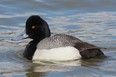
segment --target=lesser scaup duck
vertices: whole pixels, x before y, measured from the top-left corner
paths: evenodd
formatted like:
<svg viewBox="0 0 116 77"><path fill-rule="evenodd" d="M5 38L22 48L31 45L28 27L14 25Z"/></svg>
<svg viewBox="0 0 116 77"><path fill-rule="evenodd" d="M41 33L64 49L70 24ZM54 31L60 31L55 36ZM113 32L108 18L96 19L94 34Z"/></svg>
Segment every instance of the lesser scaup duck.
<svg viewBox="0 0 116 77"><path fill-rule="evenodd" d="M104 54L100 49L100 48L86 42L84 42L77 38L76 37L64 34L57 34L53 36L51 36L51 33L48 25L46 21L41 18L41 17L37 15L33 15L29 17L26 22L26 26L25 31L26 29L26 34L27 34L29 38L33 39L26 47L24 53L23 52L24 57L30 60L34 60L38 59L45 60L73 60L82 58L86 59L90 58L103 57L104 55Z"/></svg>

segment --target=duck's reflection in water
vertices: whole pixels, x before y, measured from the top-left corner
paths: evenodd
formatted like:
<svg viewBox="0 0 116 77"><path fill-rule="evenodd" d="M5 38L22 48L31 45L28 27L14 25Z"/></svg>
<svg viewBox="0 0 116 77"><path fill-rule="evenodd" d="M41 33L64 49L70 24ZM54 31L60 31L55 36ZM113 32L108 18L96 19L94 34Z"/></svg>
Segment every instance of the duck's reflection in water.
<svg viewBox="0 0 116 77"><path fill-rule="evenodd" d="M43 77L48 76L49 73L58 72L67 72L74 71L76 67L77 70L79 66L80 69L81 66L85 67L98 66L99 64L99 63L103 62L103 59L95 59L83 60L79 59L81 60L67 61L46 61L34 60L33 63L33 68L32 66L33 71L32 69L29 73L28 72L26 76L29 77Z"/></svg>

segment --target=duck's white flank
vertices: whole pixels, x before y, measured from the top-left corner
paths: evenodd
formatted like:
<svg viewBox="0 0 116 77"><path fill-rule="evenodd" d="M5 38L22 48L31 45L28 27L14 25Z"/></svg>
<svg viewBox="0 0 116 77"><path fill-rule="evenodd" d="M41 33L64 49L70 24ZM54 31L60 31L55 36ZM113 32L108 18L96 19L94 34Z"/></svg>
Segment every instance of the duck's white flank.
<svg viewBox="0 0 116 77"><path fill-rule="evenodd" d="M48 49L41 50L37 49L34 54L33 59L34 60L40 59L41 60L55 60L62 61L71 60L80 59L81 57L81 56L78 49L75 48L71 46L66 46L68 47L63 47L55 48L47 50Z"/></svg>

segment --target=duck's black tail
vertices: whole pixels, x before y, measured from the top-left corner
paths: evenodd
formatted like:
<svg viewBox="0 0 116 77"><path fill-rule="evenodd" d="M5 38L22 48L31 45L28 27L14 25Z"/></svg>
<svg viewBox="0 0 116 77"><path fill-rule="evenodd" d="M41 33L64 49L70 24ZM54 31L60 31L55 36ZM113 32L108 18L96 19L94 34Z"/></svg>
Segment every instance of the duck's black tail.
<svg viewBox="0 0 116 77"><path fill-rule="evenodd" d="M97 47L94 45L84 42L79 42L81 43L77 43L75 46L80 52L81 55L83 59L96 58L101 58L105 57L104 53L101 51L99 47Z"/></svg>
<svg viewBox="0 0 116 77"><path fill-rule="evenodd" d="M81 55L83 59L94 58L101 58L105 57L104 53L99 49L92 48L94 49L88 49L80 52Z"/></svg>

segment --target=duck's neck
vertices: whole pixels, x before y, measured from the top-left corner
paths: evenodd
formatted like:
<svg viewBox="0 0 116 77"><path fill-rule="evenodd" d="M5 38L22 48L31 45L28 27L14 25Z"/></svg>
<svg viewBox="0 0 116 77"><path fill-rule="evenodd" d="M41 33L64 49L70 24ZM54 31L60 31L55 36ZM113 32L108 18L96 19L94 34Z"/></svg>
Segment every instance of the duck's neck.
<svg viewBox="0 0 116 77"><path fill-rule="evenodd" d="M23 54L25 58L30 59L28 60L32 60L32 58L36 50L37 45L39 41L31 40L33 41L29 42L25 49Z"/></svg>
<svg viewBox="0 0 116 77"><path fill-rule="evenodd" d="M43 39L47 37L46 35L46 37L37 39L35 39L29 42L25 49L23 54L25 58L30 59L28 60L32 60L34 54L37 48L37 44Z"/></svg>
<svg viewBox="0 0 116 77"><path fill-rule="evenodd" d="M34 54L37 48L37 44L43 39L47 37L50 37L51 33L48 27L47 29L49 30L47 30L42 33L44 34L39 36L35 38L32 38L34 39L30 42L29 42L25 49L23 54L25 58L26 58L30 60L32 60Z"/></svg>

